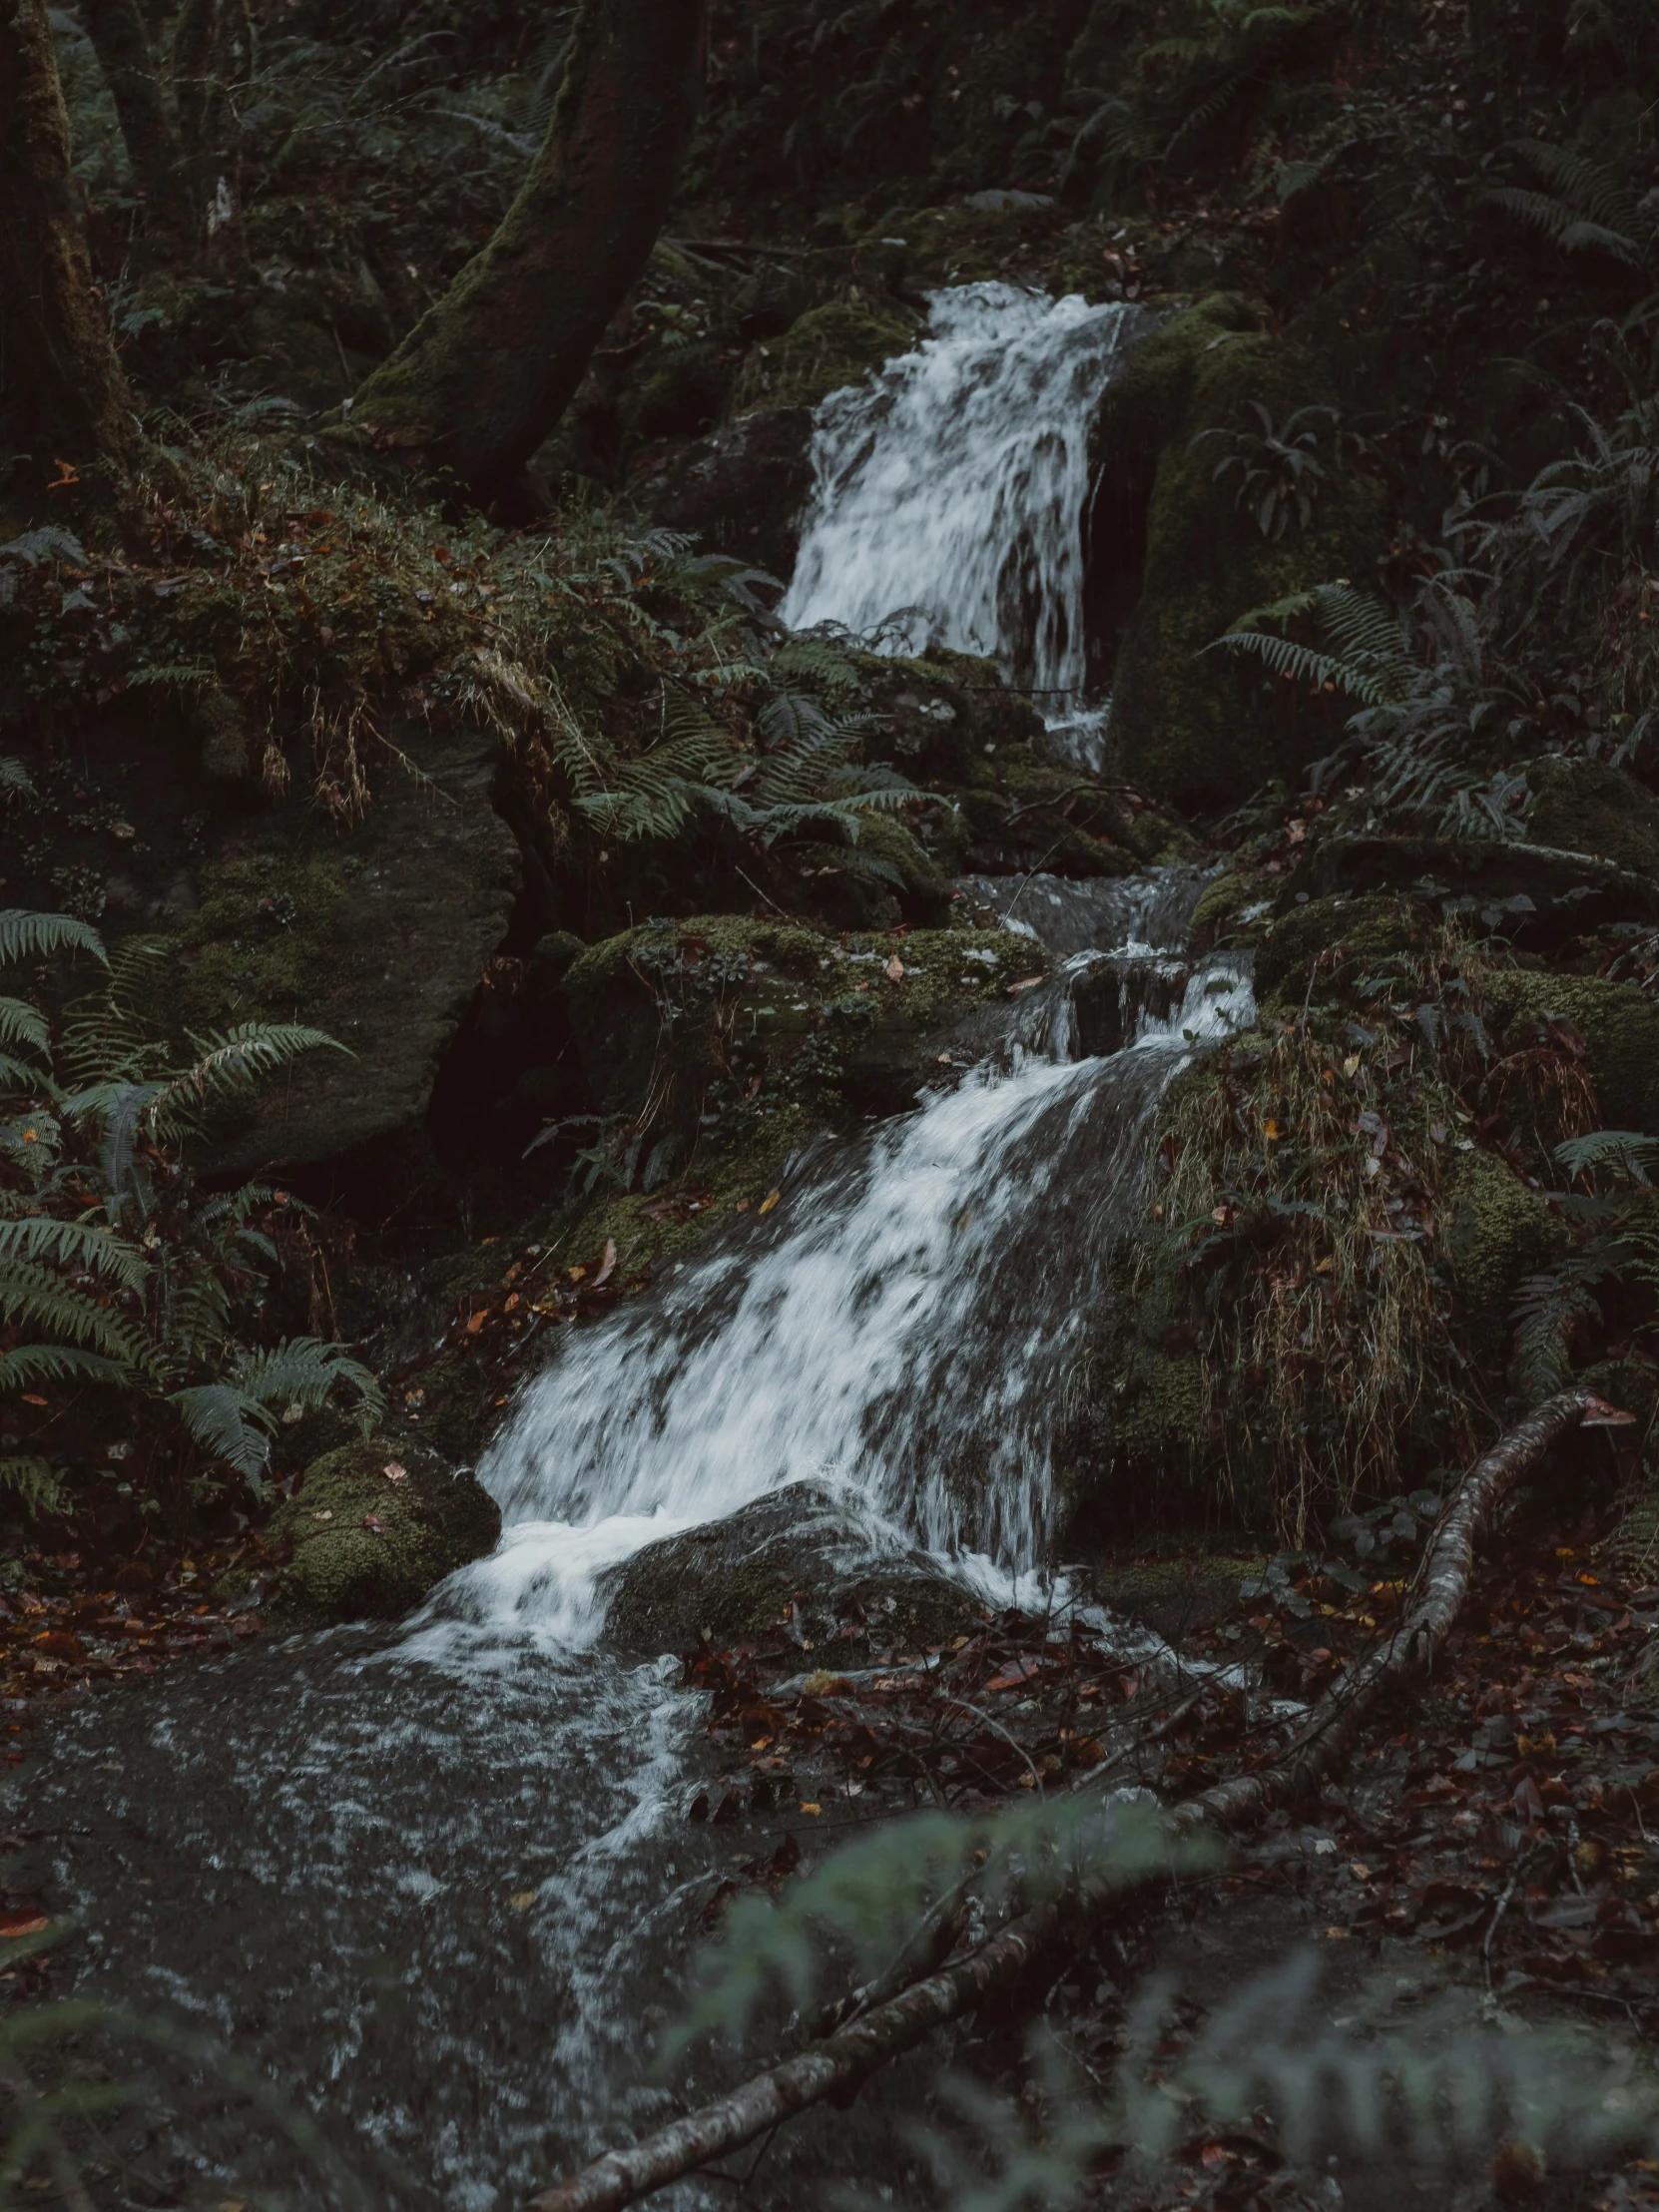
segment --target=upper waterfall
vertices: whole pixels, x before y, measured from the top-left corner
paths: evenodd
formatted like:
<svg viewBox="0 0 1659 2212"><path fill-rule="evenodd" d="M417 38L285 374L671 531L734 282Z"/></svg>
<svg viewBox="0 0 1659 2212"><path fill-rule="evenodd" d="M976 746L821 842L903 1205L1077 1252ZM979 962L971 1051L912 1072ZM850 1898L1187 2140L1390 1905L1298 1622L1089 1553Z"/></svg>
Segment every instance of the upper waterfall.
<svg viewBox="0 0 1659 2212"><path fill-rule="evenodd" d="M916 349L820 404L813 447L814 487L793 582L779 612L796 629L830 620L908 654L936 645L998 659L1009 682L1031 690L1051 717L1080 705L1086 682L1083 523L1087 498L1089 424L1113 368L1148 319L1140 307L1059 298L1000 282L980 282L931 295L930 333Z"/></svg>

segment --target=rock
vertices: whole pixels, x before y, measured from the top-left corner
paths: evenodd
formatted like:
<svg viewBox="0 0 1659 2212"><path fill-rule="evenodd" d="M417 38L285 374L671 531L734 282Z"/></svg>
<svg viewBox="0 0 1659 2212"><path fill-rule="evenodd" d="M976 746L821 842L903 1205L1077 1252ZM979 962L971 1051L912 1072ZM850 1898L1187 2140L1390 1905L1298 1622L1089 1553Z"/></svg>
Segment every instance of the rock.
<svg viewBox="0 0 1659 2212"><path fill-rule="evenodd" d="M1659 917L1659 881L1592 853L1525 842L1419 836L1351 835L1322 841L1293 876L1292 889L1314 897L1366 891L1395 890L1438 902L1444 910L1473 914L1487 929L1500 930L1518 944L1538 948L1550 947L1608 922Z"/></svg>
<svg viewBox="0 0 1659 2212"><path fill-rule="evenodd" d="M322 1455L307 1468L292 1497L274 1514L267 1534L271 1543L291 1545L291 1555L279 1578L277 1608L312 1621L399 1617L415 1607L444 1576L492 1549L500 1534L500 1509L469 1470L454 1471L421 1445L400 1445L396 1458L385 1445L352 1443ZM405 1469L400 1480L387 1477L387 1465Z"/></svg>
<svg viewBox="0 0 1659 2212"><path fill-rule="evenodd" d="M876 304L834 299L802 314L782 337L756 344L745 359L733 397L739 415L758 409L812 409L830 392L860 382L868 372L913 349L921 332L916 317L891 299Z"/></svg>
<svg viewBox="0 0 1659 2212"><path fill-rule="evenodd" d="M1512 1046L1528 1040L1522 1032L1541 1034L1552 1019L1569 1021L1583 1040L1586 1067L1595 1093L1601 1126L1659 1136L1659 1006L1634 986L1591 976L1570 976L1517 968L1489 973L1485 979L1487 1021L1501 1028Z"/></svg>
<svg viewBox="0 0 1659 2212"><path fill-rule="evenodd" d="M252 1018L303 1021L326 1031L350 1052L312 1051L292 1063L201 1163L220 1176L335 1162L373 1147L384 1173L394 1180L421 1164L426 1108L437 1067L505 930L519 882L520 855L513 833L491 807L494 749L478 732L414 728L397 734L406 763L376 769L372 802L356 826L333 830L298 803L229 824L196 873L201 907L186 931L185 1016L193 1028L208 1029Z"/></svg>
<svg viewBox="0 0 1659 2212"><path fill-rule="evenodd" d="M1475 1349L1483 1360L1501 1364L1509 1330L1509 1314L1521 1280L1548 1267L1568 1242L1564 1224L1547 1202L1492 1152L1476 1149L1455 1154L1449 1169L1441 1223L1441 1237L1458 1294L1459 1308Z"/></svg>
<svg viewBox="0 0 1659 2212"><path fill-rule="evenodd" d="M1377 892L1352 896L1341 894L1294 903L1276 917L1256 941L1255 978L1258 996L1264 1003L1281 991L1300 1005L1311 985L1315 996L1326 995L1343 971L1374 972L1378 963L1393 955L1423 950L1429 930L1419 909L1404 899Z"/></svg>
<svg viewBox="0 0 1659 2212"><path fill-rule="evenodd" d="M1267 333L1253 305L1222 292L1170 317L1139 342L1105 393L1093 442L1100 489L1093 505L1089 550L1091 596L1108 602L1090 632L1111 630L1112 605L1125 597L1119 568L1144 548L1139 599L1121 618L1108 742L1112 771L1155 798L1192 810L1236 806L1275 777L1298 783L1309 762L1332 750L1341 725L1333 706L1271 680L1260 665L1207 649L1247 610L1335 576L1368 574L1387 521L1379 485L1336 466L1328 427L1320 448L1329 473L1306 529L1293 520L1280 536L1264 536L1253 514L1235 505L1237 469L1216 480L1221 441L1193 442L1211 430L1248 436L1259 429L1252 403L1266 407L1276 423L1335 396L1319 359Z"/></svg>
<svg viewBox="0 0 1659 2212"><path fill-rule="evenodd" d="M907 1647L943 1641L981 1622L983 1602L943 1575L926 1554L877 1541L840 1500L832 1484L801 1483L762 1497L727 1518L651 1544L616 1571L610 1583L607 1636L626 1648L647 1653L691 1651L703 1637L719 1649L783 1626L815 1645L839 1622L875 1616L888 1622L882 1634Z"/></svg>
<svg viewBox="0 0 1659 2212"><path fill-rule="evenodd" d="M1531 841L1539 845L1595 855L1651 879L1659 879L1659 797L1623 770L1601 763L1563 757L1529 764L1526 777L1535 797L1528 823Z"/></svg>
<svg viewBox="0 0 1659 2212"><path fill-rule="evenodd" d="M800 543L800 519L812 490L812 413L808 407L777 407L744 415L727 427L688 446L632 480L629 492L659 526L695 535L706 548L744 558L786 583L793 571Z"/></svg>

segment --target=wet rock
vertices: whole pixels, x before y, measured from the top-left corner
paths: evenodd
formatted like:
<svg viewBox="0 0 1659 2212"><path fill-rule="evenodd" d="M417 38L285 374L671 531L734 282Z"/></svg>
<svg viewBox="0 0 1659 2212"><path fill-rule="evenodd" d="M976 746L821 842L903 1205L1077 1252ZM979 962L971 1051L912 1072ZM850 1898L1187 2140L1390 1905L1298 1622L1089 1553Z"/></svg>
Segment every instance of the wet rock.
<svg viewBox="0 0 1659 2212"><path fill-rule="evenodd" d="M1528 822L1530 840L1538 845L1596 855L1650 878L1659 878L1659 797L1625 771L1604 763L1561 757L1530 764L1526 776L1535 798Z"/></svg>
<svg viewBox="0 0 1659 2212"><path fill-rule="evenodd" d="M520 854L512 832L491 806L494 748L478 733L400 731L405 763L388 762L375 771L373 803L349 830L330 829L299 804L230 824L195 870L200 905L185 937L184 1013L193 1027L207 1029L250 1018L297 1019L327 1031L346 1052L315 1051L293 1062L202 1160L208 1170L226 1175L357 1160L391 1184L424 1170L424 1119L437 1067L503 935L519 881Z"/></svg>
<svg viewBox="0 0 1659 2212"><path fill-rule="evenodd" d="M719 1649L780 1628L811 1647L842 1621L885 1621L881 1634L906 1648L947 1639L981 1620L983 1602L943 1574L926 1554L875 1540L830 1486L805 1482L762 1497L726 1519L653 1543L617 1570L609 1588L608 1637L627 1648L644 1652L691 1651L702 1637Z"/></svg>
<svg viewBox="0 0 1659 2212"><path fill-rule="evenodd" d="M633 478L629 492L661 527L693 534L708 549L743 557L785 583L793 570L800 542L800 519L812 488L810 407L772 407L745 415Z"/></svg>
<svg viewBox="0 0 1659 2212"><path fill-rule="evenodd" d="M1291 889L1315 897L1389 889L1436 901L1444 909L1471 914L1484 925L1527 947L1546 948L1611 921L1650 919L1659 915L1659 881L1591 852L1524 842L1418 836L1354 835L1334 837L1320 844L1298 871Z"/></svg>
<svg viewBox="0 0 1659 2212"><path fill-rule="evenodd" d="M268 1541L292 1547L278 1584L277 1610L315 1621L398 1617L412 1609L447 1574L492 1549L500 1533L500 1510L470 1470L455 1471L421 1445L401 1446L396 1456L382 1444L349 1443L312 1462L289 1500L272 1517Z"/></svg>
<svg viewBox="0 0 1659 2212"><path fill-rule="evenodd" d="M1634 986L1597 977L1569 976L1518 968L1489 974L1485 986L1488 1023L1500 1027L1511 1047L1560 1033L1560 1023L1567 1022L1580 1040L1603 1127L1659 1135L1659 1007Z"/></svg>
<svg viewBox="0 0 1659 2212"><path fill-rule="evenodd" d="M746 359L735 391L735 405L741 414L757 409L812 409L831 391L860 382L865 374L913 348L920 333L916 317L890 299L876 304L834 299L802 315L781 338L756 344Z"/></svg>

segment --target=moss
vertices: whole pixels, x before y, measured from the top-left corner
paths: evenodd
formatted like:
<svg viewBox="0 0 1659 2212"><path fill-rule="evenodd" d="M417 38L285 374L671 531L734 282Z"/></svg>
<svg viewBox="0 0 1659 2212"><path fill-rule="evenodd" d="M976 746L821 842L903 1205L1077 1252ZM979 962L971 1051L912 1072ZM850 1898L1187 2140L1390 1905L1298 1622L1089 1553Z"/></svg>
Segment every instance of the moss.
<svg viewBox="0 0 1659 2212"><path fill-rule="evenodd" d="M1332 397L1327 373L1313 357L1256 329L1251 308L1232 294L1220 294L1174 316L1141 342L1105 395L1097 437L1097 460L1126 508L1128 526L1143 512L1147 548L1142 598L1127 622L1114 677L1112 744L1115 769L1139 789L1185 809L1235 805L1275 778L1298 778L1310 760L1330 748L1336 727L1331 706L1266 677L1258 665L1208 649L1245 610L1333 576L1367 574L1386 521L1378 484L1333 466L1305 530L1293 519L1280 538L1264 537L1254 517L1235 506L1236 471L1217 481L1218 444L1200 441L1209 430L1249 429L1258 403L1281 425L1297 410ZM1329 431L1322 438L1323 458L1332 463Z"/></svg>
<svg viewBox="0 0 1659 2212"><path fill-rule="evenodd" d="M1659 799L1627 773L1603 763L1563 758L1533 763L1526 776L1535 797L1528 828L1529 838L1543 845L1602 856L1651 879L1659 875Z"/></svg>
<svg viewBox="0 0 1659 2212"><path fill-rule="evenodd" d="M409 1611L446 1574L492 1548L501 1530L499 1509L470 1472L452 1473L426 1454L410 1461L402 1482L387 1479L388 1452L382 1445L352 1443L321 1456L306 1471L292 1497L272 1517L269 1540L293 1547L278 1588L280 1607L311 1619L391 1618Z"/></svg>
<svg viewBox="0 0 1659 2212"><path fill-rule="evenodd" d="M1311 900L1276 917L1259 940L1255 971L1258 994L1265 1002L1280 993L1299 1004L1309 990L1316 963L1322 963L1314 995L1327 995L1347 977L1356 979L1389 957L1421 947L1426 928L1414 908L1404 900L1375 893L1355 898L1340 896Z"/></svg>
<svg viewBox="0 0 1659 2212"><path fill-rule="evenodd" d="M1481 1353L1488 1357L1500 1354L1514 1292L1522 1278L1547 1266L1565 1241L1562 1225L1546 1201L1492 1152L1474 1150L1456 1155L1448 1176L1441 1235L1464 1317Z"/></svg>
<svg viewBox="0 0 1659 2212"><path fill-rule="evenodd" d="M1587 1071L1593 1086L1602 1126L1659 1136L1659 1007L1636 987L1595 977L1566 976L1513 968L1488 975L1484 986L1489 1016L1509 1031L1541 1023L1548 1016L1564 1017L1575 1025L1584 1041Z"/></svg>
<svg viewBox="0 0 1659 2212"><path fill-rule="evenodd" d="M865 373L913 347L918 329L915 319L891 303L833 300L803 314L783 337L753 347L740 371L734 397L734 410L740 414L764 408L813 407L830 392L859 381Z"/></svg>
<svg viewBox="0 0 1659 2212"><path fill-rule="evenodd" d="M1202 1367L1196 1353L1166 1351L1136 1341L1115 1384L1120 1394L1115 1430L1120 1451L1134 1465L1182 1469L1201 1445L1206 1432Z"/></svg>
<svg viewBox="0 0 1659 2212"><path fill-rule="evenodd" d="M1238 865L1224 869L1208 883L1195 905L1189 927L1189 940L1196 949L1209 950L1233 940L1239 929L1241 912L1260 897L1258 870L1249 865Z"/></svg>
<svg viewBox="0 0 1659 2212"><path fill-rule="evenodd" d="M247 859L226 861L204 870L200 908L187 934L190 968L184 996L184 1015L191 1026L208 1026L258 1016L290 1019L298 1013L314 1012L326 998L338 967L334 921L347 893L344 863L332 857L299 857L270 852Z"/></svg>

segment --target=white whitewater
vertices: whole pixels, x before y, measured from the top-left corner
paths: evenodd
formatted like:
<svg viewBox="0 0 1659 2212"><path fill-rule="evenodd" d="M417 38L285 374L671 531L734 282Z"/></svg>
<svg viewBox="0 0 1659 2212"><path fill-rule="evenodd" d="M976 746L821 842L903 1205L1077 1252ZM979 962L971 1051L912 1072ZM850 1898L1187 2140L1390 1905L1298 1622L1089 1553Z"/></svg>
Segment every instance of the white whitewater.
<svg viewBox="0 0 1659 2212"><path fill-rule="evenodd" d="M929 334L917 349L820 403L813 447L814 485L793 582L779 612L793 628L832 623L908 655L936 645L999 659L1009 681L1031 689L1050 718L1061 722L1081 708L1085 684L1083 519L1088 492L1088 438L1095 407L1116 365L1147 319L1144 310L984 281L932 295Z"/></svg>

